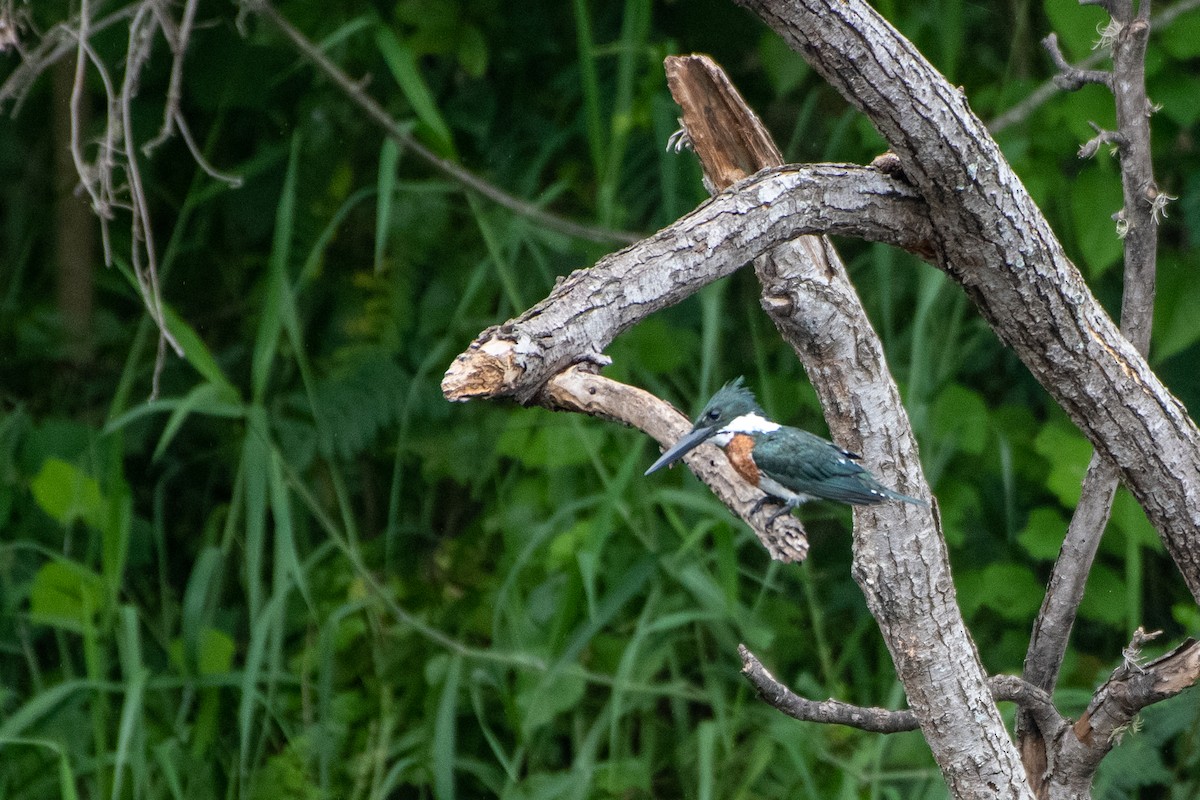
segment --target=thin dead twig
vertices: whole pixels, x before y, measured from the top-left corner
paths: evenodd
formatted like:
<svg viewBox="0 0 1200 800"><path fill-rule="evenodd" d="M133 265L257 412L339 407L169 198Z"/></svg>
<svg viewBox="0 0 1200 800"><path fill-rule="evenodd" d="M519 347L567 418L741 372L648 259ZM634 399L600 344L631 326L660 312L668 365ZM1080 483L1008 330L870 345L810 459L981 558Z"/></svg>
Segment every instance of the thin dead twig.
<svg viewBox="0 0 1200 800"><path fill-rule="evenodd" d="M844 725L866 731L885 734L917 730L919 726L915 713L906 709L893 710L874 707L863 707L835 700L815 701L798 695L776 679L745 645L739 645L738 651L742 661L742 672L763 700L787 715L802 721ZM994 700L1014 702L1023 709L1035 714L1046 724L1061 729L1067 723L1056 710L1050 697L1047 693L1016 676L999 675L989 678L988 685Z"/></svg>
<svg viewBox="0 0 1200 800"><path fill-rule="evenodd" d="M128 178L132 210L131 263L141 291L145 305L160 332L160 341L153 374L152 399L157 396L158 380L165 362L164 341L182 358L184 351L167 327L158 276L157 254L149 207L137 160L132 117L132 102L138 91L141 71L151 54L154 35L159 26L152 1L143 4L131 22L126 57L126 67L119 98L126 160L124 166Z"/></svg>
<svg viewBox="0 0 1200 800"><path fill-rule="evenodd" d="M1023 122L1036 110L1058 94L1061 90L1052 78L1040 85L1021 101L987 123L987 127L992 134L997 134L1008 128ZM1181 0L1153 16L1150 20L1151 25L1157 30L1165 29L1181 16L1200 7L1200 0ZM1106 55L1101 52L1094 52L1075 66L1084 69L1088 69L1100 63Z"/></svg>

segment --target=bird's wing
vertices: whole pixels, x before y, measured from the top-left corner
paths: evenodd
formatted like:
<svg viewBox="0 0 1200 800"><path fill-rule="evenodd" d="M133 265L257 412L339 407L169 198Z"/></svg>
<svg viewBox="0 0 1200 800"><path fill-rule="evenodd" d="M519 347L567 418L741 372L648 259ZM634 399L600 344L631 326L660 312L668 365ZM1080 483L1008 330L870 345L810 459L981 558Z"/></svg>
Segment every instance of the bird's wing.
<svg viewBox="0 0 1200 800"><path fill-rule="evenodd" d="M856 456L815 435L799 429L784 427L757 440L752 451L752 456L757 467L767 475L785 487L800 494L855 504L878 503L886 497L886 490L872 477L868 471L853 460Z"/></svg>

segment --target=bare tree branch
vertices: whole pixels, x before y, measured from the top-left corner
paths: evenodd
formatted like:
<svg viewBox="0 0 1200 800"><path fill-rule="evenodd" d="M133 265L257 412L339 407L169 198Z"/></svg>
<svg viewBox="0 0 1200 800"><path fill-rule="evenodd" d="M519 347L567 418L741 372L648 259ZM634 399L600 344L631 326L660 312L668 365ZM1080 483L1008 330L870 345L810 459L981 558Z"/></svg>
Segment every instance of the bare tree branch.
<svg viewBox="0 0 1200 800"><path fill-rule="evenodd" d="M1148 31L1149 2L1142 1L1136 18L1129 3L1118 4L1122 18L1114 17L1108 29L1117 31L1113 41L1113 71L1103 83L1115 94L1118 132L1097 131L1098 135L1081 149L1080 157L1089 157L1101 143L1116 142L1120 157L1124 203L1120 214L1125 260L1121 331L1142 356L1147 354L1150 342L1156 281L1157 219L1153 199L1157 194L1150 149L1150 105L1145 92L1144 62ZM1094 454L1085 477L1079 501L1057 559L1029 643L1024 669L1025 679L1050 692L1055 685L1074 622L1108 517L1118 480L1117 468L1098 454ZM1049 751L1056 746L1058 732L1047 730L1028 714L1018 715L1019 745L1036 792L1044 796L1051 788L1043 784L1037 766L1048 762ZM1066 64L1053 34L1045 39L1056 64L1069 75L1080 74ZM1071 80L1073 88L1083 85Z"/></svg>
<svg viewBox="0 0 1200 800"><path fill-rule="evenodd" d="M71 53L77 46L81 26L85 27L94 34L103 31L115 24L130 18L137 12L138 4L128 5L103 18L84 21L86 5L82 1L80 19L58 24L49 30L36 47L29 51L22 51L22 60L0 87L0 106L10 101L14 102L13 115L19 113L22 101L38 76L50 66Z"/></svg>
<svg viewBox="0 0 1200 800"><path fill-rule="evenodd" d="M1175 695L1200 682L1200 642L1189 638L1170 652L1144 665L1127 657L1095 694L1086 712L1073 723L1060 716L1047 692L1015 676L993 676L987 683L995 701L1014 701L1022 713L1034 719L1053 744L1043 776L1045 795L1053 798L1086 797L1097 765L1133 723L1138 712L1149 705ZM867 731L887 734L917 729L917 716L911 711L861 707L834 700L816 701L801 697L779 682L743 644L739 646L744 674L765 702L798 720L845 725ZM1139 649L1141 643L1152 637L1139 629L1127 651Z"/></svg>
<svg viewBox="0 0 1200 800"><path fill-rule="evenodd" d="M173 50L174 60L167 97L162 132L147 147L151 148L171 134L176 124L201 169L216 178L235 185L240 179L217 172L201 155L180 112L182 67L196 14L196 0L186 0L179 25L171 16L169 6L158 0L142 0L94 22L91 0L81 0L78 19L54 27L31 52L22 51L23 62L0 88L0 103L13 98L17 105L36 77L74 48L76 60L71 95L72 116L69 149L83 191L87 193L100 225L105 263L110 266L118 259L113 249L110 225L120 210L130 212L130 244L128 259L142 302L159 330L160 341L153 371L151 397L156 397L167 345L182 357L182 348L167 327L150 201L147 197L133 128L134 104L156 35L161 31ZM108 67L91 46L91 38L106 27L128 20L128 40L119 87ZM85 143L82 122L87 93L86 80L89 65L99 76L103 87L105 114L104 132L98 144ZM123 173L125 183L118 183L118 171ZM94 159L88 157L94 146Z"/></svg>
<svg viewBox="0 0 1200 800"><path fill-rule="evenodd" d="M1120 157L1123 195L1122 224L1119 229L1124 237L1125 277L1121 316L1122 331L1142 356L1148 352L1151 334L1156 283L1156 272L1159 198L1164 197L1159 191L1153 173L1150 124L1151 106L1145 89L1145 56L1149 33L1148 15L1150 0L1140 0L1138 17L1114 20L1119 27L1113 49L1113 88L1119 134L1121 138Z"/></svg>
<svg viewBox="0 0 1200 800"><path fill-rule="evenodd" d="M1119 132L1106 130L1101 128L1093 122L1089 122L1090 126L1095 130L1097 135L1080 146L1077 156L1082 159L1091 159L1105 145L1112 145L1118 153L1128 146L1128 140Z"/></svg>
<svg viewBox="0 0 1200 800"><path fill-rule="evenodd" d="M165 102L163 121L159 134L143 146L143 152L148 155L173 135L175 122L181 113L183 66L196 13L197 0L186 0L181 20L177 27L170 24L169 18L160 13L159 18L162 29L173 56L171 72Z"/></svg>
<svg viewBox="0 0 1200 800"><path fill-rule="evenodd" d="M1063 735L1053 738L1050 763L1063 765L1048 775L1046 794L1049 798L1087 797L1098 764L1134 722L1139 711L1152 704L1176 695L1200 681L1200 642L1189 638L1172 650L1142 666L1125 660L1095 693L1085 713ZM1141 637L1144 642L1144 632L1135 633L1133 648Z"/></svg>
<svg viewBox="0 0 1200 800"><path fill-rule="evenodd" d="M916 715L909 709L896 710L858 706L835 700L815 701L797 695L774 677L745 645L739 645L738 651L743 663L742 671L764 701L791 717L803 721L844 725L866 731L884 734L917 730L919 726ZM1038 717L1048 728L1062 730L1068 723L1058 714L1048 693L1015 676L998 675L988 679L988 687L995 701L1013 701L1021 708Z"/></svg>
<svg viewBox="0 0 1200 800"><path fill-rule="evenodd" d="M922 731L954 792L969 792L1006 786L1018 795L1027 790L1020 772L1020 761L988 691L985 676L955 600L946 548L935 513L894 509L855 509L854 575L881 630ZM816 390L834 439L861 453L870 467L913 496L929 497L910 424L878 338L832 244L825 237L803 236L783 243L755 260L755 269L763 288L763 306L801 360ZM748 172L777 165L782 159L770 136L720 69L704 56L667 59L668 84L683 110L682 123L704 167L708 185L719 190ZM865 720L887 726L896 720L877 710L858 710L832 700L821 707L829 720L843 711L865 716ZM968 767L956 755L966 749L989 755Z"/></svg>
<svg viewBox="0 0 1200 800"><path fill-rule="evenodd" d="M742 661L742 672L765 702L791 717L804 721L844 725L866 731L880 733L891 733L917 730L919 726L916 715L911 710L891 710L875 707L862 707L835 700L815 701L797 695L776 679L744 645L739 645L738 651Z"/></svg>
<svg viewBox="0 0 1200 800"><path fill-rule="evenodd" d="M158 24L154 17L154 7L151 3L143 3L130 24L128 49L126 53L124 78L118 98L125 154L124 169L128 178L132 213L131 264L141 292L144 305L158 328L160 339L153 371L150 398L155 399L159 392L159 378L165 363L165 345L169 344L178 356L184 356L183 349L168 329L158 276L158 260L150 214L150 208L141 177L133 130L132 103L139 89L141 70L150 57L153 40Z"/></svg>
<svg viewBox="0 0 1200 800"><path fill-rule="evenodd" d="M1060 90L1053 79L1046 81L1018 103L988 122L988 128L994 135L1014 125L1022 123L1038 108L1057 95ZM1151 20L1152 27L1160 31L1165 30L1181 16L1200 7L1200 0L1182 0L1155 14ZM1087 69L1100 63L1106 55L1101 52L1094 52L1081 61L1077 66L1082 69Z"/></svg>
<svg viewBox="0 0 1200 800"><path fill-rule="evenodd" d="M1042 40L1042 45L1046 48L1059 71L1054 77L1054 82L1061 90L1074 91L1090 84L1102 84L1112 89L1113 79L1112 73L1106 70L1093 70L1076 68L1067 61L1059 46L1056 33L1051 33Z"/></svg>
<svg viewBox="0 0 1200 800"><path fill-rule="evenodd" d="M910 187L871 168L843 165L820 165L808 167L786 167L765 172L730 188L673 224L633 246L606 257L589 269L579 270L562 280L545 300L504 325L486 330L448 368L441 387L449 400L510 396L527 402L549 378L572 363L599 353L620 333L653 312L668 307L695 292L698 288L730 273L776 244L803 234L834 232L890 243L912 250L923 250L930 226L924 207Z"/></svg>
<svg viewBox="0 0 1200 800"><path fill-rule="evenodd" d="M1103 531L1107 523L1117 483L1117 471L1115 466L1094 454L1084 479L1080 500L1071 519L1060 553L1050 577L1046 593L1033 628L1024 667L1024 679L1048 692L1054 688L1070 634Z"/></svg>
<svg viewBox="0 0 1200 800"><path fill-rule="evenodd" d="M116 93L112 80L104 64L91 50L90 41L88 0L82 0L79 27L76 32L77 46L75 71L71 95L71 117L70 150L81 185L90 198L93 212L99 220L102 238L105 265L112 265L112 252L108 224L113 217L113 209L116 204L116 192L111 181L115 165L114 158L118 148L117 139L120 129L116 121L115 103ZM86 68L89 61L95 66L105 89L105 138L98 151L96 165L90 165L85 157L82 133L83 121L86 117L84 104Z"/></svg>
<svg viewBox="0 0 1200 800"><path fill-rule="evenodd" d="M1041 215L961 97L901 37L858 0L803 0L785 5L769 0L741 0L775 24L827 79L870 116L893 146L900 171L926 201L934 238L922 234L903 246L928 257L963 285L989 321L1088 434L1105 463L1117 463L1181 567L1195 595L1200 587L1196 532L1200 512L1194 492L1200 466L1195 425L1148 368L1136 345L1121 337L1067 259ZM595 361L612 336L649 312L679 298L668 288L646 293L647 274L659 275L685 294L712 277L698 277L694 253L711 262L727 252L728 262L703 265L719 276L762 249L756 267L764 286L764 306L801 356L821 397L836 438L863 450L869 463L893 464L911 486L923 484L910 434L877 343L828 243L805 239L775 246L752 239L774 223L747 222L734 197L763 202L762 183L786 172L778 170L736 185L673 227L568 279L543 303L503 327L486 332L451 368L442 387L451 398L507 394L528 400L558 370L573 360ZM883 534L901 520L887 517L894 509L856 510L855 575L884 634L913 708L912 719L835 704L807 704L805 714L828 721L849 719L879 729L919 721L956 797L1031 796L1019 758L999 721L973 645L962 626L935 517L928 526L905 525L905 536ZM1096 757L1087 731L1066 727L1043 689L1015 678L999 684L1023 700L1022 712L1052 745L1030 762L1041 786L1089 786ZM704 160L714 189L776 158L751 140L745 148L729 147L725 158ZM1095 504L1079 516L1076 545L1094 547L1084 534L1101 529L1111 496L1111 480L1099 465L1093 474ZM1113 733L1129 720L1126 706L1108 707L1130 692L1102 686L1088 725ZM813 227L806 204L788 212L791 236L838 229L838 220ZM1062 594L1050 593L1073 617L1072 593L1087 568L1065 573ZM729 211L751 229L745 238L711 233ZM686 133L694 147L722 136L685 117ZM727 105L713 101L699 119L726 117ZM1152 220L1160 202L1142 181L1143 195ZM1188 684L1189 671L1181 668L1168 683L1176 691ZM779 207L800 189L789 189L766 202ZM1041 640L1050 642L1061 632L1052 619ZM1056 673L1061 656L1039 664L1044 673ZM636 286L628 301L609 282ZM1138 696L1150 703L1166 691L1142 691ZM1136 145L1122 133L1115 140L1124 151ZM970 765L955 756L964 751L975 754ZM761 126L753 119L742 127L755 134ZM687 274L669 274L678 264Z"/></svg>
<svg viewBox="0 0 1200 800"><path fill-rule="evenodd" d="M855 509L853 575L879 625L913 711L953 793L957 797L995 796L996 787L1004 787L1007 796L1028 796L1019 758L991 698L975 647L963 623L951 578L948 554L937 514L908 514L901 525L892 519L880 524L872 510ZM901 407L899 392L885 364L882 348L834 250L829 246L820 260L785 244L755 263L764 287L764 306L783 334L801 356L837 440L862 452L866 463L886 474L895 470L901 491L922 493L924 481L907 415L890 411ZM957 757L963 750L984 755L968 766Z"/></svg>

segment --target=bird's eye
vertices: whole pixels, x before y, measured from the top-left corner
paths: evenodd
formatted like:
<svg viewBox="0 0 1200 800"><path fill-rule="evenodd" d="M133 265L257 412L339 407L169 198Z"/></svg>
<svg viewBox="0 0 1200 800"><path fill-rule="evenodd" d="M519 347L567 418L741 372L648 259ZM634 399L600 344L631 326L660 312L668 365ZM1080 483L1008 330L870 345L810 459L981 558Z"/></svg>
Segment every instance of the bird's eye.
<svg viewBox="0 0 1200 800"><path fill-rule="evenodd" d="M716 421L720 415L719 411L717 409L713 409L706 413L706 418L712 421Z"/></svg>

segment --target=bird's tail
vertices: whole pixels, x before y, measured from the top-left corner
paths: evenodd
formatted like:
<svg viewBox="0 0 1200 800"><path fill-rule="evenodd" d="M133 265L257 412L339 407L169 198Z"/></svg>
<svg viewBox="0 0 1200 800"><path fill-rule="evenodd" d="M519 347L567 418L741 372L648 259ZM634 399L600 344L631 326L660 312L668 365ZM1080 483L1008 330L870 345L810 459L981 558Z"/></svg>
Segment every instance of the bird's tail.
<svg viewBox="0 0 1200 800"><path fill-rule="evenodd" d="M927 501L909 496L886 488L881 486L881 490L889 499L909 503L921 507L928 508L929 504Z"/></svg>

